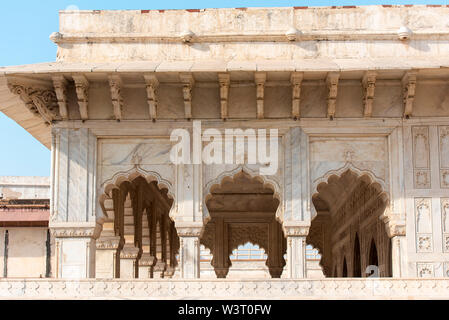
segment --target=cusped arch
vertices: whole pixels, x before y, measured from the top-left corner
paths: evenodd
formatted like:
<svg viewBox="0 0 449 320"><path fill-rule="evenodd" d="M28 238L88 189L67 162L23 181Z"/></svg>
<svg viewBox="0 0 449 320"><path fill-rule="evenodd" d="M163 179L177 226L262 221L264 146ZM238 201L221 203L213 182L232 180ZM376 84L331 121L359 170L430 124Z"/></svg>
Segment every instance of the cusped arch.
<svg viewBox="0 0 449 320"><path fill-rule="evenodd" d="M161 177L157 172L144 170L138 167L132 169L127 171L121 171L116 173L110 178L103 182L100 187L99 198L100 205L103 210L103 214L106 215L104 211L104 200L112 198L112 190L119 189L122 184L126 182L130 183L136 179L140 177L146 180L148 184L155 182L159 190L167 189L167 197L173 200L173 202L169 214L170 218L175 207L175 195L173 189L173 184L168 180ZM101 221L99 217L96 218Z"/></svg>
<svg viewBox="0 0 449 320"><path fill-rule="evenodd" d="M316 199L322 190L326 188L329 185L338 181L346 174L351 174L355 175L357 181L363 181L369 186L373 188L379 192L379 197L383 200L387 207L388 207L390 199L389 200L388 188L383 180L370 171L360 169L354 166L350 163L347 163L346 165L338 169L329 171L324 175L313 182L312 189L312 199ZM315 210L312 214L312 220L317 216L317 212ZM385 210L384 215L388 215L388 210Z"/></svg>
<svg viewBox="0 0 449 320"><path fill-rule="evenodd" d="M221 187L225 182L233 182L239 173L245 173L249 175L253 179L260 182L263 186L268 188L273 191L273 198L278 200L279 204L275 215L276 219L282 224L283 210L283 199L280 185L276 180L260 174L244 165L243 165L235 168L235 169L223 172L214 179L208 182L205 187L203 193L203 219L206 223L211 219L210 214L206 204L208 200L212 197L212 189L217 187Z"/></svg>

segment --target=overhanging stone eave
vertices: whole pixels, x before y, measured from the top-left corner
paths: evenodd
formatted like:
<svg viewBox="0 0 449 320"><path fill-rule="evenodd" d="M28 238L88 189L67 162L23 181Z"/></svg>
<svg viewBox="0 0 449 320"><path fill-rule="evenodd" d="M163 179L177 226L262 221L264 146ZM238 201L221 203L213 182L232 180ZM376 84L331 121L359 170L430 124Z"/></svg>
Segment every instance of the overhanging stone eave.
<svg viewBox="0 0 449 320"><path fill-rule="evenodd" d="M46 124L44 120L31 112L26 106L24 102L16 95L11 92L8 87L7 79L4 74L0 74L0 111L20 125L22 127L46 147L50 150L51 144L51 130L50 126Z"/></svg>
<svg viewBox="0 0 449 320"><path fill-rule="evenodd" d="M431 69L435 70L449 68L449 55L430 59L415 57L406 59L389 57L379 58L356 58L336 59L318 58L294 59L228 60L216 59L164 61L84 62L53 62L4 67L0 67L0 75L9 76L15 75L32 76L43 76L44 80L49 80L52 74L97 73L149 73L153 72L160 73L187 72L197 73L206 72L214 73L227 72L254 72L258 71L267 72L344 72L373 70L380 71L396 71L416 69L421 70Z"/></svg>

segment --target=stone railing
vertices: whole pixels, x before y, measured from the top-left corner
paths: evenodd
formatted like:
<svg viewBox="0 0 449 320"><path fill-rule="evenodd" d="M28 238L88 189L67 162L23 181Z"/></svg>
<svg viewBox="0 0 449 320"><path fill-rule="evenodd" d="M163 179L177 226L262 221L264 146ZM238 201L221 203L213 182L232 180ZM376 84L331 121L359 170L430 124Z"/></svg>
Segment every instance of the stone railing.
<svg viewBox="0 0 449 320"><path fill-rule="evenodd" d="M47 279L0 279L0 299L96 299L101 298L152 299L209 299L213 298L220 299L348 299L449 299L449 279L351 279L287 280L282 279L272 280L157 280L69 280Z"/></svg>

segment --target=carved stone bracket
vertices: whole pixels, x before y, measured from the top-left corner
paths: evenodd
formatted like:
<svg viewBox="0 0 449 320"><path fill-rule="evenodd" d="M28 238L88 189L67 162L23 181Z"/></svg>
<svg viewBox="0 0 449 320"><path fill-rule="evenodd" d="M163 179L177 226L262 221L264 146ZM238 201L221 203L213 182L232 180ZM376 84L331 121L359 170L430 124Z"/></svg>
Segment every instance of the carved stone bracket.
<svg viewBox="0 0 449 320"><path fill-rule="evenodd" d="M7 84L11 92L19 96L26 105L29 110L43 118L44 121L49 124L54 120L59 120L60 118L58 110L58 102L55 91L51 90L32 87L19 84Z"/></svg>
<svg viewBox="0 0 449 320"><path fill-rule="evenodd" d="M61 75L56 75L52 77L53 81L53 84L55 91L59 108L59 112L63 120L67 120L68 119L67 98L67 80Z"/></svg>
<svg viewBox="0 0 449 320"><path fill-rule="evenodd" d="M218 76L220 88L220 93L221 113L221 118L223 119L227 119L228 115L228 100L230 81L230 75L226 73L219 73Z"/></svg>
<svg viewBox="0 0 449 320"><path fill-rule="evenodd" d="M110 76L109 77L109 82L111 94L112 101L114 112L114 116L117 121L120 121L122 118L123 102L122 93L121 95L122 81L119 75L112 75Z"/></svg>
<svg viewBox="0 0 449 320"><path fill-rule="evenodd" d="M327 76L326 81L328 89L328 98L327 100L328 104L327 117L332 120L335 116L337 99L338 87L339 78L340 74L337 72L330 72Z"/></svg>
<svg viewBox="0 0 449 320"><path fill-rule="evenodd" d="M372 71L367 71L364 75L362 82L362 83L364 90L364 116L366 117L370 117L372 116L374 97L376 81L376 72Z"/></svg>
<svg viewBox="0 0 449 320"><path fill-rule="evenodd" d="M121 250L120 254L120 258L123 259L137 259L138 255L139 257L140 249L135 247L125 245L123 249Z"/></svg>
<svg viewBox="0 0 449 320"><path fill-rule="evenodd" d="M412 114L413 110L413 105L415 94L416 85L417 73L413 71L409 72L407 72L402 79L403 93L404 112L404 116L405 118L409 118Z"/></svg>
<svg viewBox="0 0 449 320"><path fill-rule="evenodd" d="M146 84L147 100L149 108L149 112L150 120L156 120L157 116L157 89L159 85L159 82L155 74L145 74L144 77Z"/></svg>
<svg viewBox="0 0 449 320"><path fill-rule="evenodd" d="M81 75L74 75L73 78L75 82L75 86L78 100L79 110L81 117L82 120L87 120L88 118L88 100L89 94L88 96L89 88L89 83L85 76Z"/></svg>
<svg viewBox="0 0 449 320"><path fill-rule="evenodd" d="M259 119L263 119L264 117L264 91L266 79L266 73L262 72L256 72L255 75L256 90L257 108L257 118Z"/></svg>
<svg viewBox="0 0 449 320"><path fill-rule="evenodd" d="M301 86L303 78L303 72L294 72L291 74L292 96L292 118L295 119L299 119L300 117L300 102Z"/></svg>
<svg viewBox="0 0 449 320"><path fill-rule="evenodd" d="M181 73L179 76L181 81L183 85L183 93L185 112L185 118L187 119L191 119L192 117L192 91L194 86L194 82L195 82L192 74L188 73Z"/></svg>

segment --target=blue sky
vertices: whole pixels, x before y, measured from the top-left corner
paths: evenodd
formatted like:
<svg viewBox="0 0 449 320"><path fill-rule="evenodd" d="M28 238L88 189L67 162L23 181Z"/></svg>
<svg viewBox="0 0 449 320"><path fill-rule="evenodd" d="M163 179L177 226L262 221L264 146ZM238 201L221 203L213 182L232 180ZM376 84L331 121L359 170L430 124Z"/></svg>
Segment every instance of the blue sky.
<svg viewBox="0 0 449 320"><path fill-rule="evenodd" d="M51 61L55 61L56 47L48 38L51 33L58 30L58 11L74 5L82 10L103 9L184 9L234 7L291 6L316 6L349 5L398 4L449 4L449 0L445 1L432 0L424 1L414 1L410 0L400 1L389 1L385 0L377 1L322 1L250 0L245 1L241 0L192 0L188 1L176 0L154 1L109 0L99 1L86 0L80 1L73 0L17 1L7 1L3 0L0 5L0 66L17 65ZM0 153L0 175L25 175L46 176L50 174L50 152L22 128L0 112L0 134L2 147Z"/></svg>

